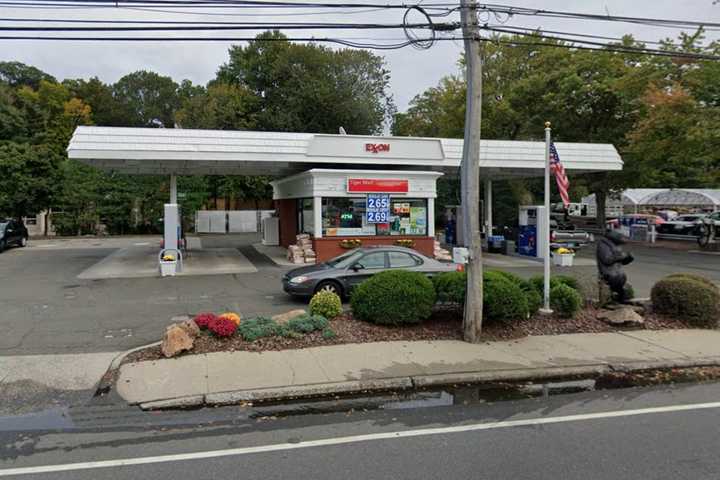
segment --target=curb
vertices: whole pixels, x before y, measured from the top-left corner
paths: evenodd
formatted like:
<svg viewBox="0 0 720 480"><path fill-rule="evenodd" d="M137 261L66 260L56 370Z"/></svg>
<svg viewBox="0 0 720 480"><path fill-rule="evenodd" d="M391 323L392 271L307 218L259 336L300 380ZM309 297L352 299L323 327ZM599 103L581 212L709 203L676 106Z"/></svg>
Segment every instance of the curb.
<svg viewBox="0 0 720 480"><path fill-rule="evenodd" d="M107 371L118 369L124 358L133 353L140 350L157 346L161 344L161 341L154 342L127 350L119 354L111 361Z"/></svg>
<svg viewBox="0 0 720 480"><path fill-rule="evenodd" d="M720 366L720 357L704 357L692 359L680 359L669 361L644 361L609 364L605 363L597 364L504 370L423 375L305 385L220 392L149 401L135 404L144 410L153 410L175 408L187 408L205 406L219 406L258 401L273 401L277 402L330 395L399 390L427 387L438 387L457 384L474 384L576 378L595 378L615 372L636 372L660 369Z"/></svg>

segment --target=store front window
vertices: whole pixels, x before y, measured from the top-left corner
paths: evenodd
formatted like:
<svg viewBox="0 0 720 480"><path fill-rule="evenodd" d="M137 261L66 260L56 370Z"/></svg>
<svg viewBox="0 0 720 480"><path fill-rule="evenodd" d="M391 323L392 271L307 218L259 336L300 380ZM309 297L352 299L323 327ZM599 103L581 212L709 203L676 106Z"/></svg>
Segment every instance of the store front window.
<svg viewBox="0 0 720 480"><path fill-rule="evenodd" d="M426 199L390 198L389 223L368 223L366 213L366 198L333 198L322 198L323 236L330 236L410 235L426 236L428 216Z"/></svg>

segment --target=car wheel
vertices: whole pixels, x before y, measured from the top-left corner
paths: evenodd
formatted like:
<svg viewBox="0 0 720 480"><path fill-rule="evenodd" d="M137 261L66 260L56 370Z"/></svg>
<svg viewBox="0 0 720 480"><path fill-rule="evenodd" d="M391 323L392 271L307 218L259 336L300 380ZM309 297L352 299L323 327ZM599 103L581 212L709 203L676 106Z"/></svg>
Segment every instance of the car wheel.
<svg viewBox="0 0 720 480"><path fill-rule="evenodd" d="M315 289L315 293L322 291L326 291L334 293L342 298L343 294L341 286L337 282L333 281L321 281Z"/></svg>
<svg viewBox="0 0 720 480"><path fill-rule="evenodd" d="M0 240L0 253L1 253L5 250L6 246L6 244L5 240Z"/></svg>
<svg viewBox="0 0 720 480"><path fill-rule="evenodd" d="M20 244L21 247L26 247L28 243L28 239L26 237L22 237Z"/></svg>

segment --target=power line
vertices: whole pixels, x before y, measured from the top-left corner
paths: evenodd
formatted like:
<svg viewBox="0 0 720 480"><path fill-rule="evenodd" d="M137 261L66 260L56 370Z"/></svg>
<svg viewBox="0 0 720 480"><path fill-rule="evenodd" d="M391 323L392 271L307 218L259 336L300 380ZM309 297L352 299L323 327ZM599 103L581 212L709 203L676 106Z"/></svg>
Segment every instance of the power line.
<svg viewBox="0 0 720 480"><path fill-rule="evenodd" d="M0 31L72 32L122 32L135 31L139 32L148 31L213 31L236 30L267 30L284 29L289 30L312 29L322 30L327 29L354 30L402 29L406 30L415 28L432 30L437 29L447 30L455 27L451 25L417 24L351 24L347 23L337 24L301 24L237 23L235 24L196 25L168 26L121 26L83 27L9 26L0 26ZM419 43L428 41L428 39L413 38L413 40ZM114 24L114 21L108 21L104 23Z"/></svg>
<svg viewBox="0 0 720 480"><path fill-rule="evenodd" d="M492 12L504 13L510 15L535 16L555 18L562 18L583 19L597 21L607 21L659 26L670 28L705 27L720 27L720 23L689 20L668 19L645 17L617 16L593 14L576 12L536 9L506 5L490 4L479 5L479 10L484 10Z"/></svg>

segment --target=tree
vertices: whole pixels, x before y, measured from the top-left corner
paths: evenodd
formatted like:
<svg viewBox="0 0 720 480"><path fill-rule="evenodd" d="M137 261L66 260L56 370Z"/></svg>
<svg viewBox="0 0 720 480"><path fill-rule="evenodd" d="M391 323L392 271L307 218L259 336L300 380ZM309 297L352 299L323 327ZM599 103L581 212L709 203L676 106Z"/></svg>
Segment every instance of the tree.
<svg viewBox="0 0 720 480"><path fill-rule="evenodd" d="M20 62L0 62L0 83L4 83L14 88L22 86L27 86L33 89L38 89L42 80L53 83L57 83L56 79L50 75L40 70L35 67L26 65Z"/></svg>
<svg viewBox="0 0 720 480"><path fill-rule="evenodd" d="M18 218L24 216L35 214L49 207L58 186L58 171L62 158L54 149L44 145L21 144L9 142L0 145L0 215L7 215Z"/></svg>
<svg viewBox="0 0 720 480"><path fill-rule="evenodd" d="M261 34L246 46L232 46L229 53L231 59L219 69L215 83L229 84L245 88L255 96L258 102L256 128L269 131L282 131L335 133L341 125L351 134L368 134L379 133L382 129L384 121L393 111L392 99L389 93L389 75L383 59L369 52L348 49L334 50L321 46L290 43L283 34L276 31Z"/></svg>
<svg viewBox="0 0 720 480"><path fill-rule="evenodd" d="M207 91L193 96L186 101L182 109L177 112L176 117L177 124L184 128L225 129L240 130L254 129L256 122L255 118L259 107L259 100L246 88L242 86L216 83L208 87Z"/></svg>
<svg viewBox="0 0 720 480"><path fill-rule="evenodd" d="M158 73L142 70L124 76L112 86L113 95L117 101L125 126L138 127L146 127L163 126L169 128L173 127L175 113L180 105L178 94L178 85L170 77L158 75Z"/></svg>

